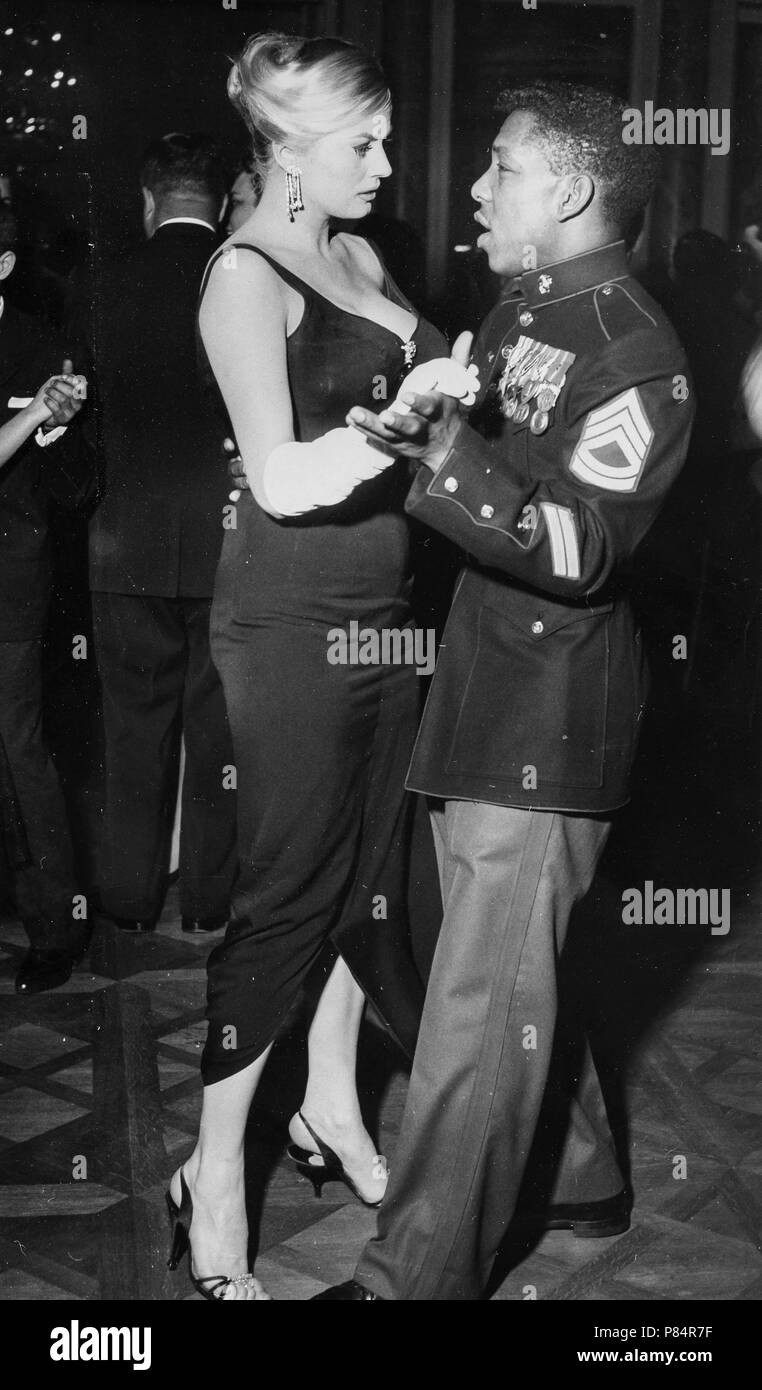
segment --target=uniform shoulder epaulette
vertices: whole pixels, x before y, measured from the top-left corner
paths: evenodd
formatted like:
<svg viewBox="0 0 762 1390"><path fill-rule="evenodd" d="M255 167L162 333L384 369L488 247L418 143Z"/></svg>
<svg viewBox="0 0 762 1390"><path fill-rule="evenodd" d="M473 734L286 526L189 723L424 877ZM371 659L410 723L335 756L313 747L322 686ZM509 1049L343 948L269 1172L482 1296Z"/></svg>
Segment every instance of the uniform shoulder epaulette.
<svg viewBox="0 0 762 1390"><path fill-rule="evenodd" d="M594 303L601 329L606 339L611 340L633 331L649 327L658 330L669 330L669 324L659 307L635 279L629 276L625 281L617 281L597 287L593 293Z"/></svg>

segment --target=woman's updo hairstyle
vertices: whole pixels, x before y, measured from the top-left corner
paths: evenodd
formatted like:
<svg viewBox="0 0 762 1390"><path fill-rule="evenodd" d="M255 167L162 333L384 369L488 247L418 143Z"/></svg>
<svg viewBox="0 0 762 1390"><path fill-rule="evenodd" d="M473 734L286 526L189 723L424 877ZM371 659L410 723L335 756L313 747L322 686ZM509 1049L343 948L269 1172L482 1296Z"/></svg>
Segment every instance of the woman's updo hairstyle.
<svg viewBox="0 0 762 1390"><path fill-rule="evenodd" d="M380 67L370 55L350 43L335 38L306 38L268 32L251 37L229 73L227 93L251 132L256 170L264 178L272 162L273 142L305 147L317 139L341 128L354 118L381 111L391 103L391 95Z"/></svg>

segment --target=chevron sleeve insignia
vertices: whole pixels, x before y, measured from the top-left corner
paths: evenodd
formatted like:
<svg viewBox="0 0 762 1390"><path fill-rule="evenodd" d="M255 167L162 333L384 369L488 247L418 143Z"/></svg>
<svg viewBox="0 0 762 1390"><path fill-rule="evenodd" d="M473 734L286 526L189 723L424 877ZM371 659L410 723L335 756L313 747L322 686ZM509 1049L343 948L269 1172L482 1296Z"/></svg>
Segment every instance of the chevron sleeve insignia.
<svg viewBox="0 0 762 1390"><path fill-rule="evenodd" d="M637 388L633 387L590 413L587 417L569 465L572 473L581 480L594 486L621 492L634 492L642 473L652 445L654 434Z"/></svg>

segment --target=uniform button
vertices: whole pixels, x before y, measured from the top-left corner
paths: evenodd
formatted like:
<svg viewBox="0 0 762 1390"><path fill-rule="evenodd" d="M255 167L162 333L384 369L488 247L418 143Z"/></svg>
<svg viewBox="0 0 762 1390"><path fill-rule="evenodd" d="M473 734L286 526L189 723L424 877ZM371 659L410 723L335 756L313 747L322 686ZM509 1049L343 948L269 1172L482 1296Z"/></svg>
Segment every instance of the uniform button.
<svg viewBox="0 0 762 1390"><path fill-rule="evenodd" d="M494 516L494 507L488 504L486 504L481 507L480 512L481 518L490 519Z"/></svg>
<svg viewBox="0 0 762 1390"><path fill-rule="evenodd" d="M526 327L531 325L534 321L534 316L528 311L520 313L519 321L522 327Z"/></svg>
<svg viewBox="0 0 762 1390"><path fill-rule="evenodd" d="M445 479L444 486L445 490L452 494L457 491L459 485L457 479L451 476L450 476Z"/></svg>
<svg viewBox="0 0 762 1390"><path fill-rule="evenodd" d="M531 630L533 634L538 635L542 634L544 631L544 624L538 620L533 622L531 626Z"/></svg>

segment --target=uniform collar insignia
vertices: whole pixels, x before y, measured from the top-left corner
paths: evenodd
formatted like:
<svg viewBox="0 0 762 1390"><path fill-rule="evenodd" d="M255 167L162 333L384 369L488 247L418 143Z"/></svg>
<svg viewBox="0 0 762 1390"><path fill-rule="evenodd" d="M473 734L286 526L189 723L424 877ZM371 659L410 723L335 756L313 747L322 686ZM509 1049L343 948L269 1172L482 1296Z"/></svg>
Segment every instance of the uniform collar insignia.
<svg viewBox="0 0 762 1390"><path fill-rule="evenodd" d="M554 264L527 271L519 277L517 283L523 299L529 308L544 307L550 303L609 281L623 278L629 275L624 241L618 241Z"/></svg>

